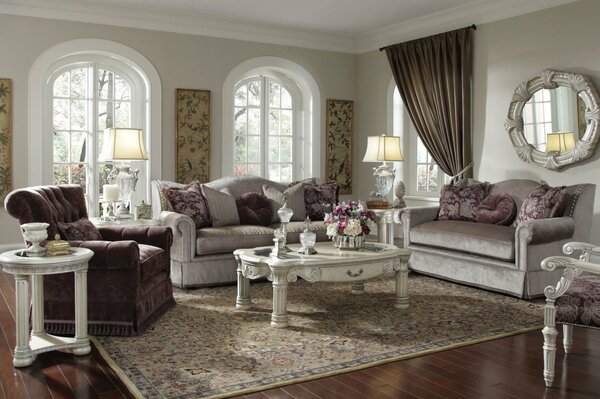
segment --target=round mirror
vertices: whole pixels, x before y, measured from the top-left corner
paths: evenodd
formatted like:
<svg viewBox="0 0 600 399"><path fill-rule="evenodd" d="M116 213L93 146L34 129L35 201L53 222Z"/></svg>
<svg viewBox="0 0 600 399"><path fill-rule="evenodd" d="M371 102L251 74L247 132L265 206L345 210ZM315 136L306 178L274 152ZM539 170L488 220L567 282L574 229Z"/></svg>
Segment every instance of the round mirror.
<svg viewBox="0 0 600 399"><path fill-rule="evenodd" d="M591 156L598 140L597 126L600 115L598 107L598 95L594 87L588 79L582 75L546 70L537 77L519 85L513 95L505 125L518 156L527 162L534 163L555 170Z"/></svg>

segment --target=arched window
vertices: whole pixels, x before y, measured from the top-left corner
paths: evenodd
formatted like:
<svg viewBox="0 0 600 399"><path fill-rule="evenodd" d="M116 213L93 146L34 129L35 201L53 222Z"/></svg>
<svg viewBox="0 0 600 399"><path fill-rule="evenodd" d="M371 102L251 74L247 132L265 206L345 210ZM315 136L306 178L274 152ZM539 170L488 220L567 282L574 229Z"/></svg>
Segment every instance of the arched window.
<svg viewBox="0 0 600 399"><path fill-rule="evenodd" d="M394 134L401 136L404 149L405 158L404 165L402 165L402 173L408 196L429 197L437 197L442 186L446 183L447 177L435 162L418 136L416 130L407 113L398 90L393 79L388 92L388 111L389 115L388 120Z"/></svg>
<svg viewBox="0 0 600 399"><path fill-rule="evenodd" d="M295 154L301 146L299 130L296 123L300 118L300 107L301 101L299 91L292 82L286 82L279 77L262 75L249 77L241 80L235 85L234 106L234 175L250 174L262 176L275 181L290 181L301 177L294 174L294 167L302 153Z"/></svg>
<svg viewBox="0 0 600 399"><path fill-rule="evenodd" d="M228 75L223 88L223 149L222 170L224 175L233 175L249 174L261 176L276 181L287 182L312 176L314 172L320 170L320 151L314 151L313 142L320 142L320 99L318 87L310 74L300 66L290 61L275 57L259 57L240 64Z"/></svg>
<svg viewBox="0 0 600 399"><path fill-rule="evenodd" d="M30 94L33 104L40 101L41 117L30 120L30 176L31 184L77 184L83 186L91 217L99 214L99 204L103 184L107 184L107 175L113 168L112 162L102 162L98 160L102 145L104 129L114 127L141 128L145 135L145 142L150 154L150 161L132 161L132 167L139 170L137 187L131 198L132 205L149 199L149 181L152 175L159 177L151 163L160 164L160 155L156 139L160 118L150 117L150 110L160 109L160 99L151 101L150 90L160 96L160 82L152 67L150 79L140 66L121 54L107 53L104 48L109 47L136 55L134 51L116 43L90 39L81 41L68 42L51 49L38 58L30 74ZM90 46L82 51L72 51L73 46ZM101 48L96 50L93 44L99 44ZM156 81L159 86L158 90L154 91Z"/></svg>

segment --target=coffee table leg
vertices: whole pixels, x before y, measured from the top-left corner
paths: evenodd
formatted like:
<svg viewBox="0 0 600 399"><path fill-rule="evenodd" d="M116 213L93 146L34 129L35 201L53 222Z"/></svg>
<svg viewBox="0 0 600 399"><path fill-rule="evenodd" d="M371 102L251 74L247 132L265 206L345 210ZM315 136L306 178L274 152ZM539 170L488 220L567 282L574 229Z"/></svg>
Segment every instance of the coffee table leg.
<svg viewBox="0 0 600 399"><path fill-rule="evenodd" d="M250 297L250 280L243 275L242 270L242 261L238 259L237 278L237 288L236 309L242 310L246 310L250 309L252 305Z"/></svg>
<svg viewBox="0 0 600 399"><path fill-rule="evenodd" d="M364 292L364 281L353 281L351 286L351 290L352 294L363 294Z"/></svg>
<svg viewBox="0 0 600 399"><path fill-rule="evenodd" d="M400 269L395 271L396 277L396 299L395 308L401 309L405 309L409 307L408 288L408 259L401 259L400 264Z"/></svg>
<svg viewBox="0 0 600 399"><path fill-rule="evenodd" d="M16 343L13 360L14 367L25 367L31 365L33 361L32 351L29 343L30 339L29 332L29 278L27 275L15 275L16 313ZM35 304L35 296L33 299Z"/></svg>
<svg viewBox="0 0 600 399"><path fill-rule="evenodd" d="M284 328L288 327L287 302L287 288L288 284L287 277L289 270L275 270L271 269L273 277L273 309L271 321L271 326L275 328Z"/></svg>

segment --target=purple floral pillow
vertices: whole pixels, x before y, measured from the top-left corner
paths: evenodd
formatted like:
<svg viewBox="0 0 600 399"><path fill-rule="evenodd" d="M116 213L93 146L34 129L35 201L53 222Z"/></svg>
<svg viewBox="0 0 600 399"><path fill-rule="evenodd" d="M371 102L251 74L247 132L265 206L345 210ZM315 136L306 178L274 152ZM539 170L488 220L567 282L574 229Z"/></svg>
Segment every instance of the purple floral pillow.
<svg viewBox="0 0 600 399"><path fill-rule="evenodd" d="M60 222L57 224L58 228L61 233L61 238L69 241L74 240L82 241L97 240L101 240L103 239L97 228L87 219L83 218L74 222L68 223Z"/></svg>
<svg viewBox="0 0 600 399"><path fill-rule="evenodd" d="M440 198L440 209L438 215L438 220L457 220L474 221L477 208L485 196L485 187L481 184L476 184L465 187L446 185L442 187Z"/></svg>
<svg viewBox="0 0 600 399"><path fill-rule="evenodd" d="M270 224L272 216L272 210L270 201L264 194L256 192L248 192L243 194L238 198L236 200L236 204L241 225L261 225L265 226Z"/></svg>
<svg viewBox="0 0 600 399"><path fill-rule="evenodd" d="M170 204L173 211L179 213L190 216L194 222L197 228L210 226L210 218L207 206L203 195L201 191L201 185L197 181L181 189L177 188L169 188L165 190L165 195Z"/></svg>
<svg viewBox="0 0 600 399"><path fill-rule="evenodd" d="M566 194L566 187L551 187L543 181L539 186L532 191L525 199L515 222L517 224L530 220L548 218L561 216L564 209Z"/></svg>
<svg viewBox="0 0 600 399"><path fill-rule="evenodd" d="M324 220L324 212L331 212L332 206L338 203L339 191L339 184L333 180L322 184L305 184L304 189L304 196L306 215L312 220Z"/></svg>
<svg viewBox="0 0 600 399"><path fill-rule="evenodd" d="M497 193L499 194L494 194L487 197L479 204L475 214L475 221L488 224L506 225L510 225L513 221L516 215L516 206L515 202L511 196L505 193Z"/></svg>

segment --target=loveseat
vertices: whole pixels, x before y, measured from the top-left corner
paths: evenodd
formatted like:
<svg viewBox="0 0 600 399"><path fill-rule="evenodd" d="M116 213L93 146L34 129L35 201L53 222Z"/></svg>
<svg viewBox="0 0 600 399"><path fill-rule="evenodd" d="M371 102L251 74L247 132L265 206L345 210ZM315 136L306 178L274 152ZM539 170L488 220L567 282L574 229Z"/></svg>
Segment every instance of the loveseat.
<svg viewBox="0 0 600 399"><path fill-rule="evenodd" d="M404 232L404 246L413 252L408 267L416 272L524 298L532 298L542 296L545 287L556 283L560 278L560 271L549 273L541 269L541 261L548 256L561 253L563 244L573 241L590 242L595 184L579 184L566 187L562 216L524 221L514 225L498 225L459 220L438 220L440 206L406 208L401 215ZM487 195L506 193L513 199L518 213L526 197L539 186L540 182L522 179L511 179L489 185Z"/></svg>
<svg viewBox="0 0 600 399"><path fill-rule="evenodd" d="M185 189L186 185L168 181L154 180L152 186L153 218L160 218L162 225L170 226L174 234L171 252L171 279L174 285L183 288L199 287L232 283L237 279L237 264L232 253L236 249L273 245L274 232L280 225L276 215L277 205L273 209L273 219L266 225L251 225L235 224L216 227L213 219L212 225L198 228L192 217L185 214L174 212L166 194L169 189ZM264 186L268 186L283 193L291 185L274 182L260 177L246 175L225 177L207 183L201 186L226 193L236 199L246 193L263 193ZM305 211L292 215L292 220L287 226L287 243L299 243L299 234L305 229L304 217ZM317 234L317 241L327 241L325 226L322 222L316 221L310 225L310 230ZM318 179L309 179L305 181L315 184L325 184ZM337 191L336 198L329 202L337 202ZM288 201L288 207L292 207L290 203L291 197ZM304 209L304 200L301 205Z"/></svg>

